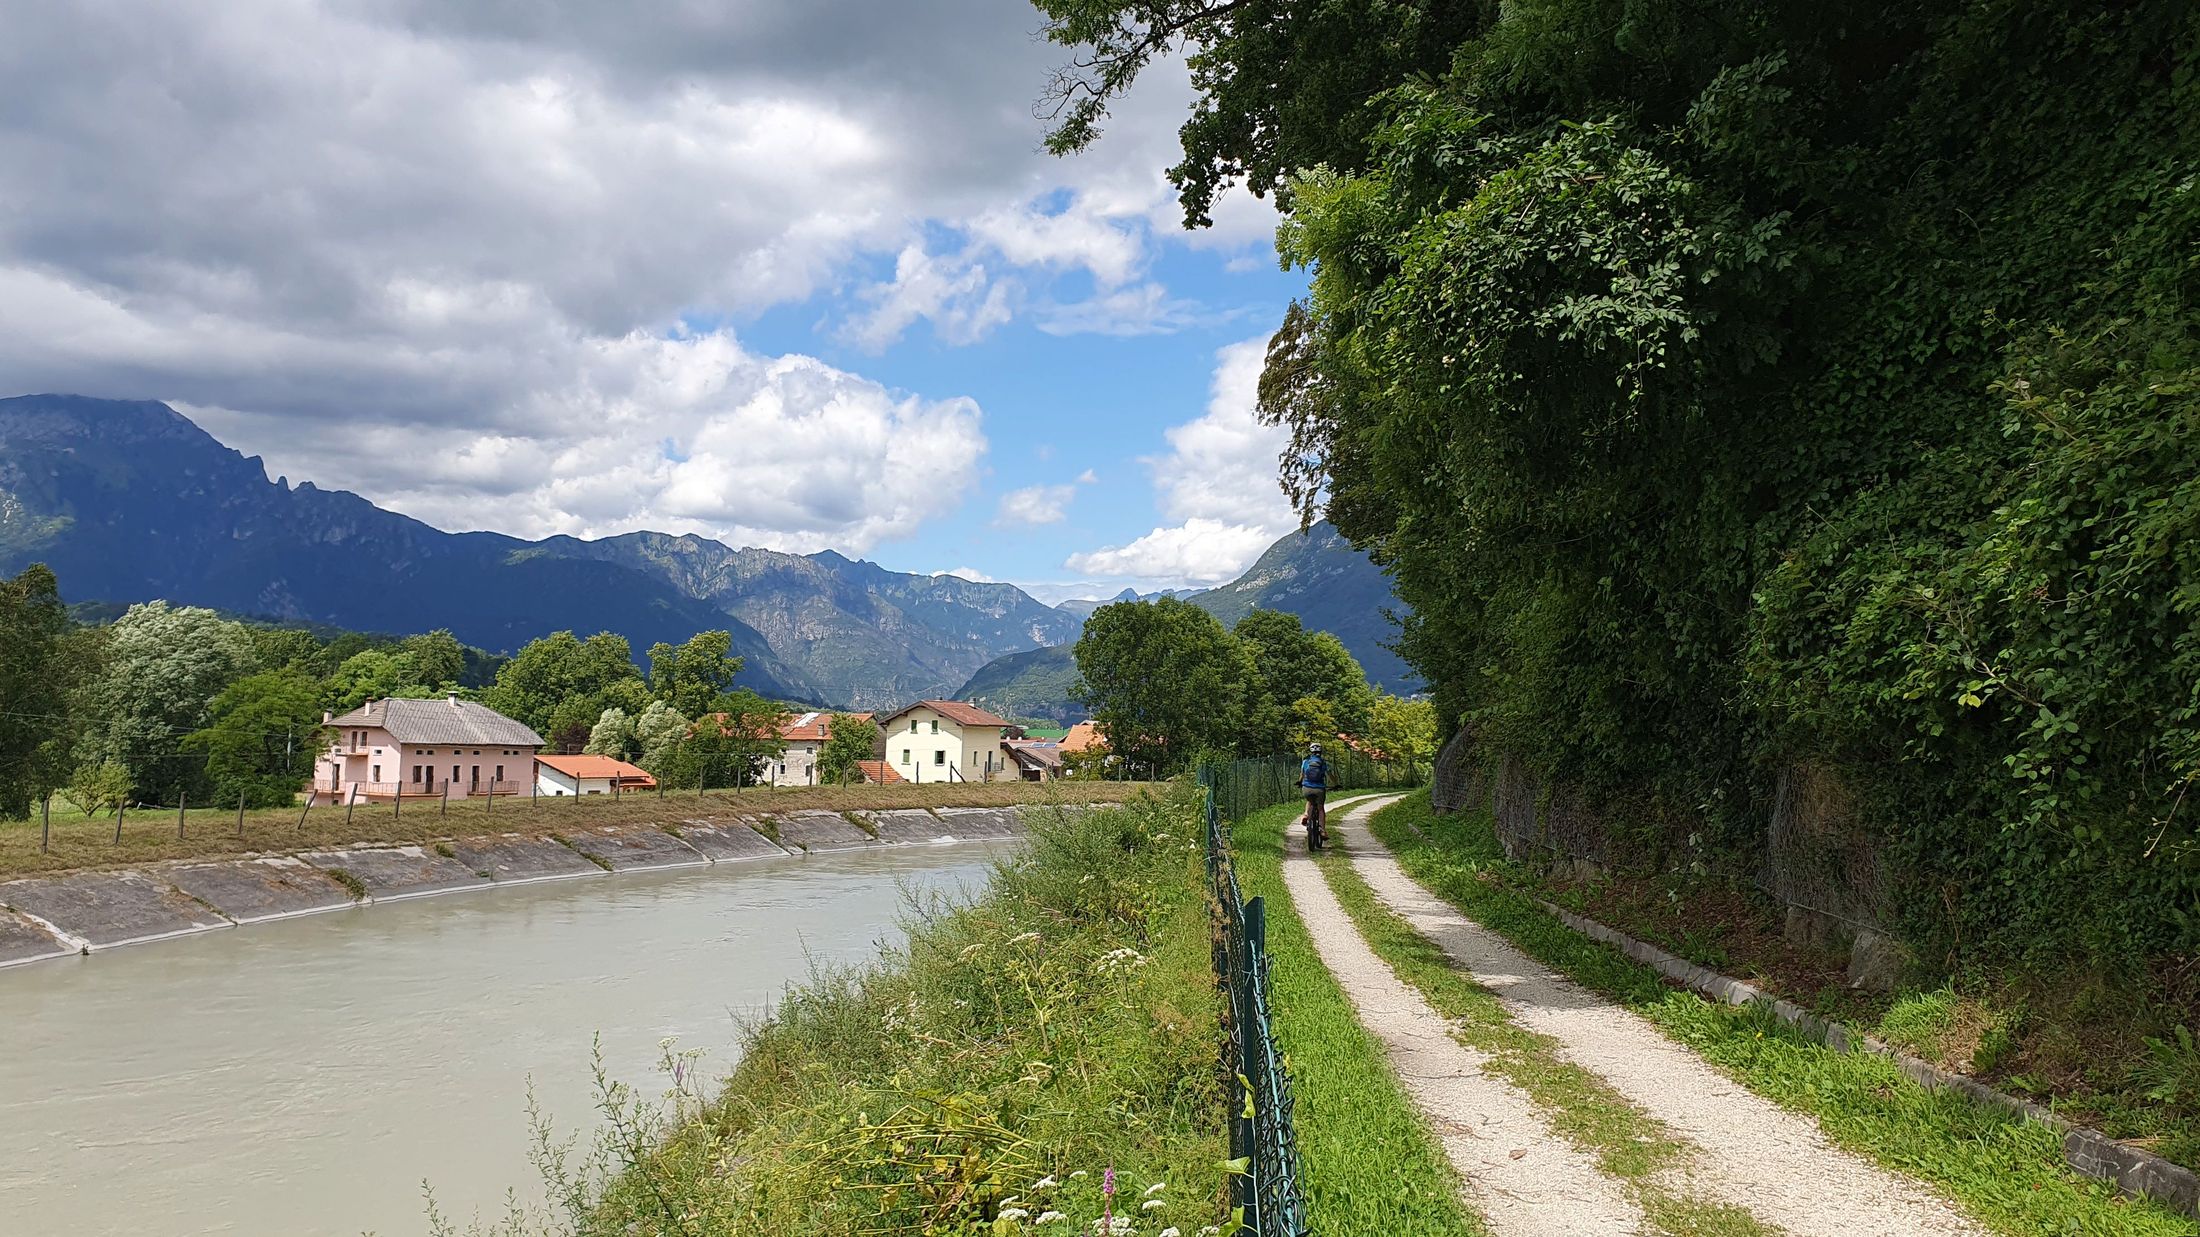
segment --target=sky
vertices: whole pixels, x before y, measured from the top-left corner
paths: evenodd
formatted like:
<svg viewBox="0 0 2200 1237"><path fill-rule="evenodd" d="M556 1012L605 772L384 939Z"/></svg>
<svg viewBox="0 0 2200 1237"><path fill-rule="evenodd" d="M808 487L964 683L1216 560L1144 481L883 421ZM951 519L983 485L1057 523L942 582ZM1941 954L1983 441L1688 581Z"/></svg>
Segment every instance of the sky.
<svg viewBox="0 0 2200 1237"><path fill-rule="evenodd" d="M1192 94L1181 65L1152 70L1090 151L1064 160L1044 153L1038 95L1068 51L1042 41L1039 14L1020 0L639 0L75 0L15 6L0 51L0 395L48 391L165 401L275 474L351 491L445 529L600 536L647 528L800 552L831 548L897 569L1015 582L1046 601L1226 582L1298 522L1274 480L1283 435L1251 415L1263 346L1306 279L1275 261L1272 208L1240 191L1218 204L1215 227L1188 233L1165 177Z"/></svg>

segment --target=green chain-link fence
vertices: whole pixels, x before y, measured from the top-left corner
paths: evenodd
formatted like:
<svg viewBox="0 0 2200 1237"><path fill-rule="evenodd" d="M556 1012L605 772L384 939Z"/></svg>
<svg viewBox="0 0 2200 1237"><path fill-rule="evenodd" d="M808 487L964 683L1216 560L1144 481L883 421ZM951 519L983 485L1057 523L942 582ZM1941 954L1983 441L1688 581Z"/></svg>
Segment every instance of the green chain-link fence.
<svg viewBox="0 0 2200 1237"><path fill-rule="evenodd" d="M1299 1175L1292 1091L1271 1018L1263 898L1243 899L1234 871L1228 827L1257 809L1299 799L1299 763L1289 759L1245 759L1202 764L1197 774L1205 792L1206 855L1215 908L1214 964L1218 980L1227 990L1228 1067L1239 1081L1230 1121L1230 1155L1246 1165L1233 1179L1233 1200L1250 1232L1262 1237L1303 1237L1309 1230L1307 1207ZM1420 771L1410 766L1380 764L1351 751L1329 758L1332 790L1416 784Z"/></svg>

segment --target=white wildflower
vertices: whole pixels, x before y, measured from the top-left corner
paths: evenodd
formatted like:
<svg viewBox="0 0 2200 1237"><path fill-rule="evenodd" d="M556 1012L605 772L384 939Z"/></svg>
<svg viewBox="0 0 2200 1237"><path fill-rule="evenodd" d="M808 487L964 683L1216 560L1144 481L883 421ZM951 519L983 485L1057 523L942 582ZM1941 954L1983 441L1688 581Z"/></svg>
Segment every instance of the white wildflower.
<svg viewBox="0 0 2200 1237"><path fill-rule="evenodd" d="M1070 1179L1074 1180L1088 1177L1090 1173L1086 1170L1075 1170L1070 1175Z"/></svg>
<svg viewBox="0 0 2200 1237"><path fill-rule="evenodd" d="M985 948L984 942L978 942L966 947L959 952L959 960L965 962L970 961Z"/></svg>
<svg viewBox="0 0 2200 1237"><path fill-rule="evenodd" d="M1049 1174L1036 1181L1031 1188L1035 1191L1048 1189L1056 1187L1059 1183L1053 1175Z"/></svg>
<svg viewBox="0 0 2200 1237"><path fill-rule="evenodd" d="M1181 1237L1181 1232L1179 1228L1173 1225L1159 1232L1158 1237Z"/></svg>
<svg viewBox="0 0 2200 1237"><path fill-rule="evenodd" d="M1004 1219L1022 1220L1028 1217L1029 1212L1020 1207L1006 1207L1000 1211L999 1216Z"/></svg>
<svg viewBox="0 0 2200 1237"><path fill-rule="evenodd" d="M1146 1197L1150 1197L1166 1189L1166 1182L1156 1182L1145 1189L1142 1196Z"/></svg>
<svg viewBox="0 0 2200 1237"><path fill-rule="evenodd" d="M1040 1215L1033 1223L1038 1224L1047 1224L1067 1220L1068 1218L1065 1214L1058 1211L1048 1210Z"/></svg>
<svg viewBox="0 0 2200 1237"><path fill-rule="evenodd" d="M1141 1210L1146 1211L1150 1211L1162 1208L1167 1205L1166 1200L1157 1198L1151 1198L1141 1204Z"/></svg>
<svg viewBox="0 0 2200 1237"><path fill-rule="evenodd" d="M1038 942L1041 938L1041 934L1037 931L1029 931L1012 938L1008 943L1012 945L1018 945Z"/></svg>

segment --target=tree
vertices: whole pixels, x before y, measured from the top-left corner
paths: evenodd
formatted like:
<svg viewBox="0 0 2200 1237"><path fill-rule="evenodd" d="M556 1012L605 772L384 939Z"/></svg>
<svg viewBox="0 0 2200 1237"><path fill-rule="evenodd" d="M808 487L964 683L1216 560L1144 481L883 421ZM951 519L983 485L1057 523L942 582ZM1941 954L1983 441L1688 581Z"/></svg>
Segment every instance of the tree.
<svg viewBox="0 0 2200 1237"><path fill-rule="evenodd" d="M117 761L130 770L135 798L166 803L195 786L204 791L204 769L201 754L184 750L183 739L208 725L214 700L222 690L256 668L254 648L246 628L203 608L173 607L158 601L133 606L110 628L105 665L99 678L88 686L84 703L91 716L80 757L89 764Z"/></svg>
<svg viewBox="0 0 2200 1237"><path fill-rule="evenodd" d="M449 691L455 689L464 677L467 664L466 650L446 628L407 637L400 644L401 650L410 663L416 682L435 691Z"/></svg>
<svg viewBox="0 0 2200 1237"><path fill-rule="evenodd" d="M115 809L130 800L131 776L129 769L116 759L81 765L60 792L62 798L85 816L96 816Z"/></svg>
<svg viewBox="0 0 2200 1237"><path fill-rule="evenodd" d="M1233 752L1242 733L1254 671L1244 647L1208 612L1171 597L1148 602L1120 602L1094 611L1073 651L1081 679L1080 693L1112 752L1139 771L1159 775L1179 771L1204 752Z"/></svg>
<svg viewBox="0 0 2200 1237"><path fill-rule="evenodd" d="M626 711L616 706L603 710L591 731L583 752L587 754L600 755L624 760L629 758L638 749L635 726Z"/></svg>
<svg viewBox="0 0 2200 1237"><path fill-rule="evenodd" d="M1334 746L1342 733L1333 703L1320 697L1303 696L1292 702L1289 709L1286 736L1289 750L1295 753L1306 751L1310 745L1316 742Z"/></svg>
<svg viewBox="0 0 2200 1237"><path fill-rule="evenodd" d="M661 701L653 701L634 723L634 739L639 750L638 765L661 779L667 775L669 759L693 728L691 720Z"/></svg>
<svg viewBox="0 0 2200 1237"><path fill-rule="evenodd" d="M319 749L320 685L292 668L248 675L223 690L213 701L211 725L190 737L187 746L206 755L205 769L215 803L234 803L241 794L249 806L277 806L290 803L310 775Z"/></svg>
<svg viewBox="0 0 2200 1237"><path fill-rule="evenodd" d="M1367 723L1368 710L1374 694L1359 663L1332 633L1307 631L1298 616L1275 610L1254 610L1239 621L1232 633L1245 645L1254 669L1243 747L1249 753L1276 752L1304 745L1291 739L1293 722L1306 720L1296 703L1310 697L1327 703L1326 716L1336 731L1357 734Z"/></svg>
<svg viewBox="0 0 2200 1237"><path fill-rule="evenodd" d="M605 708L617 706L635 715L649 704L649 692L632 660L630 646L623 637L605 631L581 641L571 631L560 631L529 643L501 668L494 685L483 694L483 703L541 732L557 746L582 744Z"/></svg>
<svg viewBox="0 0 2200 1237"><path fill-rule="evenodd" d="M1437 751L1437 719L1433 702L1427 699L1406 699L1385 693L1375 697L1364 734L1367 744L1384 758L1396 762L1423 765L1433 760Z"/></svg>
<svg viewBox="0 0 2200 1237"><path fill-rule="evenodd" d="M0 782L0 819L23 819L33 804L60 783L68 768L68 754L55 739L69 735L70 663L66 639L69 625L52 571L36 563L9 580L0 580L0 703Z"/></svg>
<svg viewBox="0 0 2200 1237"><path fill-rule="evenodd" d="M817 776L820 783L836 783L853 780L858 763L872 758L880 735L880 727L871 719L848 714L835 714L829 723L827 740L819 754L817 765Z"/></svg>
<svg viewBox="0 0 2200 1237"><path fill-rule="evenodd" d="M728 656L732 638L726 630L701 631L679 646L658 642L649 649L649 688L656 698L693 717L713 710L719 698L732 690L733 683L743 667L743 658Z"/></svg>
<svg viewBox="0 0 2200 1237"><path fill-rule="evenodd" d="M429 698L436 694L431 684L424 684L410 653L388 648L371 648L356 653L341 663L329 677L323 693L325 706L339 713L354 709L370 700L397 698Z"/></svg>
<svg viewBox="0 0 2200 1237"><path fill-rule="evenodd" d="M670 786L709 788L752 785L761 780L766 764L785 750L780 734L786 713L778 706L747 690L721 696L714 711L696 720L689 736L675 749L667 762Z"/></svg>

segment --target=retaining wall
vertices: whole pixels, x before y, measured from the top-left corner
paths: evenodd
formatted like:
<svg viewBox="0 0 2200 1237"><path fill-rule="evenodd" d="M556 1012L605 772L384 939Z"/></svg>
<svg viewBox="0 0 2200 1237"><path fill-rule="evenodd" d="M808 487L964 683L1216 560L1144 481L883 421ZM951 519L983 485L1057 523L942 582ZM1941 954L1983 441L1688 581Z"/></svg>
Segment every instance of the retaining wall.
<svg viewBox="0 0 2200 1237"><path fill-rule="evenodd" d="M119 870L81 871L0 882L0 968L361 905L549 880L600 877L619 872L707 866L829 851L1014 837L1027 831L1026 812L1086 809L1009 807L850 813L807 812L689 818L658 826L601 826L560 833L512 833L406 845L363 845L306 852L178 862Z"/></svg>

